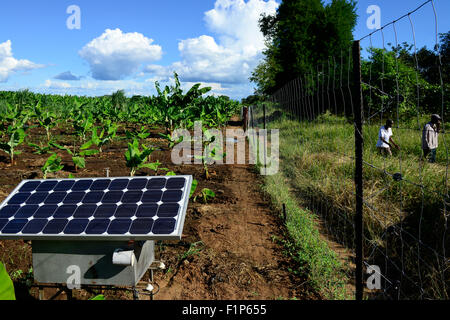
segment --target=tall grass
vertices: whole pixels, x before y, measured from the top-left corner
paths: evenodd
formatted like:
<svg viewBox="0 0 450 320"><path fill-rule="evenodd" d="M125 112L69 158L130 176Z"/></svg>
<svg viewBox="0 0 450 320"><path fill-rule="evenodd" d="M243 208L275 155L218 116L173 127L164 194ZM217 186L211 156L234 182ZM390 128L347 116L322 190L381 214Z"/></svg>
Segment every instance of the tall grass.
<svg viewBox="0 0 450 320"><path fill-rule="evenodd" d="M401 295L407 298L429 297L434 298L448 298L446 283L449 283L450 275L448 262L442 260L442 256L447 257L450 245L449 232L445 232L444 201L449 201L444 195L448 187L446 172L447 156L444 140L444 136L440 136L440 146L437 153L437 163L431 164L422 159L420 127L429 121L426 117L419 119L420 126L399 129L393 128L394 139L401 148L399 152L395 151L392 157L385 157L379 154L376 147L380 125L385 119L373 124L364 126L364 197L366 205L364 209L365 247L367 258L372 262L381 266L385 276L402 282ZM321 215L338 240L349 247L353 246L353 228L352 224L355 204L354 187L354 126L344 118L326 114L311 122L297 122L271 110L268 114L268 128L280 129L280 181L285 180L298 204L308 208ZM392 178L394 173L402 173L402 180Z"/></svg>

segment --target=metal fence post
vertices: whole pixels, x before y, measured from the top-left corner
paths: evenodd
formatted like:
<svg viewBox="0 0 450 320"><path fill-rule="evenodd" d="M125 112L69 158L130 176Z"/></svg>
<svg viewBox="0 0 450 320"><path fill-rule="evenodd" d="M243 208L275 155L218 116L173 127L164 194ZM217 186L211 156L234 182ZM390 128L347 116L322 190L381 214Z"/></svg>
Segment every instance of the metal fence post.
<svg viewBox="0 0 450 320"><path fill-rule="evenodd" d="M264 102L263 107L263 120L264 118L263 123L263 129L266 129L266 105Z"/></svg>
<svg viewBox="0 0 450 320"><path fill-rule="evenodd" d="M361 89L361 66L360 45L360 41L354 41L353 46L353 63L354 111L355 137L355 176L356 198L356 208L354 220L355 226L356 267L355 274L355 281L356 291L355 298L360 301L363 297L363 156L362 111L363 100Z"/></svg>
<svg viewBox="0 0 450 320"><path fill-rule="evenodd" d="M264 102L263 107L263 127L264 139L263 143L264 159L263 158L264 164L264 175L268 174L267 173L267 138L268 134L266 130L266 105Z"/></svg>

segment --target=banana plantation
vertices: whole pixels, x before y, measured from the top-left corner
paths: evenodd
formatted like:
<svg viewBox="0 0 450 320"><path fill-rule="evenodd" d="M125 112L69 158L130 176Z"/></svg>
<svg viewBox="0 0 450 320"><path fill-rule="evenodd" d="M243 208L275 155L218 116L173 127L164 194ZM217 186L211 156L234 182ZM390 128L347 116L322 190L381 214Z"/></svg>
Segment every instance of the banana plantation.
<svg viewBox="0 0 450 320"><path fill-rule="evenodd" d="M34 153L49 156L41 169L44 179L49 173L63 170L62 160L57 151L67 154L70 158L75 171L84 168L90 157L103 152L104 148L114 141L126 140L128 148L124 155L124 160L130 169L130 175L134 175L137 169L147 167L158 173L160 162L146 163L151 153L156 149L152 145L145 145L151 129L160 129L159 137L168 141L172 148L176 141L172 141L172 132L177 128L192 129L195 121L201 120L205 128L222 128L241 105L225 96L206 95L212 88L194 84L188 91L184 93L177 75L175 73L175 85L162 88L158 82L155 83L157 96L140 96L126 97L124 91L120 90L110 95L98 97L49 95L33 93L26 90L14 92L0 92L0 154L4 155L0 160L13 166L20 155L24 146L32 148ZM58 140L58 132L72 138L64 140L65 144Z"/></svg>

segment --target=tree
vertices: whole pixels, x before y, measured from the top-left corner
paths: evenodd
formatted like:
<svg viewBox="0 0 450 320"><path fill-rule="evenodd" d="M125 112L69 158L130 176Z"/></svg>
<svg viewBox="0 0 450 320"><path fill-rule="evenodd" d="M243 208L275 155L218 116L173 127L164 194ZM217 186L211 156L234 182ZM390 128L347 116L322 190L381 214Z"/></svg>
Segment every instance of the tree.
<svg viewBox="0 0 450 320"><path fill-rule="evenodd" d="M246 106L257 105L258 103L266 101L265 98L267 97L260 95L251 95L247 97L242 99L241 103Z"/></svg>
<svg viewBox="0 0 450 320"><path fill-rule="evenodd" d="M441 71L444 83L448 83L448 67L450 60L450 52L449 48L450 42L450 31L440 35L440 45L433 50L429 50L426 46L418 50L416 54L417 56L417 62L418 70L424 79L431 84L440 85L439 65L441 64ZM396 52L400 60L401 60L410 67L415 68L416 64L415 55L413 50L414 46L405 42L397 47L392 47L392 51ZM441 63L439 60L438 51L441 57Z"/></svg>
<svg viewBox="0 0 450 320"><path fill-rule="evenodd" d="M450 31L446 32L448 33L440 34L440 41L441 43L440 48L441 62L443 67L442 72L443 79L444 83L448 84L449 82L449 75L450 69L449 71L450 59Z"/></svg>
<svg viewBox="0 0 450 320"><path fill-rule="evenodd" d="M426 48L423 48L421 55L417 54L423 59L419 66L419 74L416 78L416 70L409 57L401 50L395 50L389 51L384 49L373 48L369 49L371 55L368 60L362 60L363 96L365 100L364 105L367 106L366 110L371 113L367 115L369 117L383 110L383 114L392 118L396 118L397 110L397 102L399 102L398 107L399 117L406 119L416 116L418 111L419 114L430 113L440 113L442 100L441 93L440 84L429 82L438 77L436 63L436 59L427 70L424 64L428 61L423 58L430 54L425 52ZM419 102L417 99L417 89L419 89ZM402 47L407 49L408 45ZM446 107L448 111L448 102ZM367 85L370 83L371 88Z"/></svg>
<svg viewBox="0 0 450 320"><path fill-rule="evenodd" d="M357 18L355 10L356 4L354 0L334 0L324 7L321 0L285 0L280 4L276 16L263 16L260 20L260 29L266 39L268 49L263 52L265 57L263 61L254 71L250 80L258 84L257 93L271 94L279 87L301 75L309 73L322 63L327 63L329 56L340 56L342 50L348 50L353 38L352 34Z"/></svg>
<svg viewBox="0 0 450 320"><path fill-rule="evenodd" d="M280 64L276 61L276 48L272 45L268 43L268 49L263 51L264 57L262 62L253 70L250 80L251 81L257 84L257 88L255 91L255 95L262 95L266 93L270 93L276 86L276 75L282 71Z"/></svg>

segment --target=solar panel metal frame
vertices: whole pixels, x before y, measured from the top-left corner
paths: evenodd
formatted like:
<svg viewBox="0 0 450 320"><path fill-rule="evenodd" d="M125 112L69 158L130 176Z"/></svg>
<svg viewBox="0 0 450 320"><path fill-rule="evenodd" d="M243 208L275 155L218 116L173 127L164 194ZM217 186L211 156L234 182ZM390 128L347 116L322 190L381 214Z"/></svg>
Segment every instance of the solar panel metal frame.
<svg viewBox="0 0 450 320"><path fill-rule="evenodd" d="M180 211L176 217L176 223L174 231L170 234L157 234L135 235L131 234L127 235L123 234L82 234L77 235L59 234L49 234L35 235L18 233L16 234L3 234L0 229L0 240L16 240L20 239L29 240L77 240L81 241L86 240L120 241L139 240L181 240L182 233L184 225L191 187L193 179L192 175L177 175L175 176L157 176L115 177L98 177L84 178L62 179L30 179L21 181L17 186L0 204L0 210L7 205L8 201L18 192L25 183L32 181L38 181L41 183L47 181L56 181L58 182L65 181L98 180L108 179L112 180L123 179L138 179L143 178L148 180L158 178L172 179L175 178L185 178L186 182L183 188L183 194L182 199L176 203L180 203Z"/></svg>

